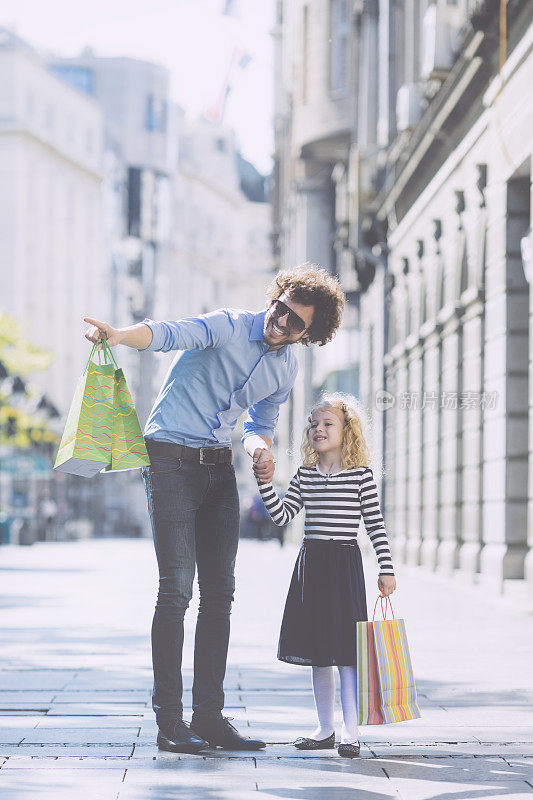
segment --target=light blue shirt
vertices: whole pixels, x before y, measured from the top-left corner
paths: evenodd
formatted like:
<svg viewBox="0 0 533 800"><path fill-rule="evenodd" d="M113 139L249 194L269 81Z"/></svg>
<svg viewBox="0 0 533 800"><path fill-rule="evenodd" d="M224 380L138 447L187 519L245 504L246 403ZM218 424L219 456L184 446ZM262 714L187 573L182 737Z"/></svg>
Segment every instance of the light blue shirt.
<svg viewBox="0 0 533 800"><path fill-rule="evenodd" d="M224 308L203 315L172 321L142 320L152 329L153 338L146 350L159 351L182 350L174 359L153 406L144 430L144 436L195 447L231 445L231 431L242 413L248 411L242 439L251 434L264 435L272 439L279 414L279 406L287 400L297 375L297 361L289 345L270 352L262 337L266 311L256 313L228 308Z"/></svg>

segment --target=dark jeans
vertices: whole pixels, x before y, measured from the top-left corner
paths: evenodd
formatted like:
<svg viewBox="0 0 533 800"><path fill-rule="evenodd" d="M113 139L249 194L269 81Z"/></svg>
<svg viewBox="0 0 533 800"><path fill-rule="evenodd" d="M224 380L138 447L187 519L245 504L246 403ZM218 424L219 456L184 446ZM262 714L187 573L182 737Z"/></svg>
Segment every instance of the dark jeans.
<svg viewBox="0 0 533 800"><path fill-rule="evenodd" d="M154 677L152 704L159 727L183 716L181 667L184 632L184 615L191 599L195 568L197 564L200 599L196 629L194 659L193 712L202 715L219 715L224 705L223 681L225 673L230 625L230 614L235 588L234 569L239 537L239 501L233 464L204 465L191 461L150 455L151 466L142 469L145 485L159 571L159 588L152 628L152 654Z"/></svg>

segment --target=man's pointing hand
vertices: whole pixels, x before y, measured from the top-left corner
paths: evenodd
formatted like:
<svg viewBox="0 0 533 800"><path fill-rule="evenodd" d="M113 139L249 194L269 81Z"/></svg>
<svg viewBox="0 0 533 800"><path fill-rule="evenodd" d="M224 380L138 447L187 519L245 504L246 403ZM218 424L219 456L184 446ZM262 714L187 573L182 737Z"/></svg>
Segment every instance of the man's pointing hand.
<svg viewBox="0 0 533 800"><path fill-rule="evenodd" d="M112 347L120 343L121 339L121 332L113 328L108 324L92 318L85 317L84 321L92 325L85 334L85 338L92 342L96 342L101 338L105 339L108 345ZM98 349L101 349L102 345L98 344Z"/></svg>

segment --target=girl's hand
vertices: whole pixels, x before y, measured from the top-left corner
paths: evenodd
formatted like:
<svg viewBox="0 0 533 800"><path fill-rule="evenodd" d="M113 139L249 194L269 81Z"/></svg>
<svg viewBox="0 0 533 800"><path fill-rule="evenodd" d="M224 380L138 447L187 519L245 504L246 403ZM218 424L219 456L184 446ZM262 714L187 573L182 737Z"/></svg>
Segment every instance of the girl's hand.
<svg viewBox="0 0 533 800"><path fill-rule="evenodd" d="M254 453L253 460L253 471L256 478L262 483L267 483L271 481L275 470L275 460L271 451L266 448L257 448Z"/></svg>
<svg viewBox="0 0 533 800"><path fill-rule="evenodd" d="M378 588L380 592L384 597L388 596L393 593L396 588L396 580L394 576L388 575L382 575L378 577Z"/></svg>

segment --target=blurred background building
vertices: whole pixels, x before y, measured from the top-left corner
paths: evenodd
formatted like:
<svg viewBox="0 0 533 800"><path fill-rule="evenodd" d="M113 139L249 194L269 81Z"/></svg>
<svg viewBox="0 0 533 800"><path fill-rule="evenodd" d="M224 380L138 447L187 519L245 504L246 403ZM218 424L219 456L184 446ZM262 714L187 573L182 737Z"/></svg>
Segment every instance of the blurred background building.
<svg viewBox="0 0 533 800"><path fill-rule="evenodd" d="M278 435L280 444L280 469L287 477L293 474L300 457L300 438L306 411L323 390L359 393L359 298L347 223L347 207L343 190L348 180L350 149L353 135L356 79L354 70L352 8L349 2L278 2L275 30L275 136L273 214L273 246L276 268L282 268L305 262L316 263L338 277L348 299L341 329L333 342L321 348L297 348L300 364L300 376L287 407L282 411Z"/></svg>
<svg viewBox="0 0 533 800"><path fill-rule="evenodd" d="M83 316L94 316L122 327L146 318L178 318L224 305L261 309L264 305L264 289L271 273L270 230L265 178L239 154L234 132L220 121L190 120L169 98L169 72L162 66L131 58L100 58L87 48L78 58L44 57L10 30L0 29L0 227L0 311L18 321L29 339L50 354L50 367L34 377L41 398L54 410L53 427L57 436L62 430L76 383L91 349L83 336ZM32 459L17 463L21 469L8 469L10 457L23 445L13 439L13 422L3 425L0 459L0 505L5 540L16 541L20 518L25 520L24 541L55 536L148 534L144 493L138 471L96 476L92 481L49 471L55 447L49 447L38 472ZM124 369L143 426L173 354L139 354L127 347L115 353ZM54 525L43 522L54 503ZM5 370L4 390L8 388L12 372ZM27 391L25 405L36 404ZM33 447L27 437L26 456Z"/></svg>
<svg viewBox="0 0 533 800"><path fill-rule="evenodd" d="M274 208L274 242L278 264L306 259L329 267L349 292L355 291L354 347L347 361L354 386L372 415L374 451L386 463L380 489L396 560L479 577L495 587L522 592L533 579L532 533L532 429L529 422L533 393L530 379L531 171L533 108L533 6L524 0L406 0L396 4L385 0L278 0L276 34L276 154ZM317 360L309 355L301 389L304 404L318 389Z"/></svg>

